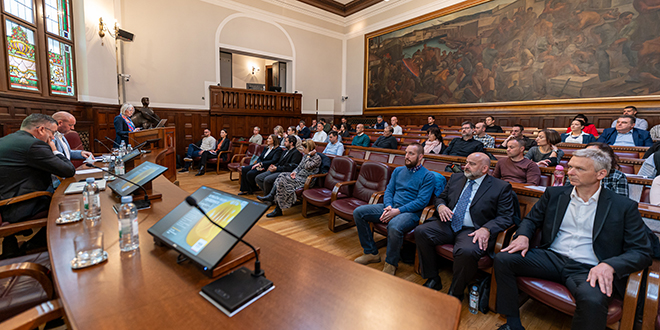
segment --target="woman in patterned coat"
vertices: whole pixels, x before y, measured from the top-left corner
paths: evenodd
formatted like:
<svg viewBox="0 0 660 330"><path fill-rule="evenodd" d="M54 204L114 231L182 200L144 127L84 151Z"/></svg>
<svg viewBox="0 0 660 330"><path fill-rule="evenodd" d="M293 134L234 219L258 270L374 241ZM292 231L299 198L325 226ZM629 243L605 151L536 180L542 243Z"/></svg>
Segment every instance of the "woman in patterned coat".
<svg viewBox="0 0 660 330"><path fill-rule="evenodd" d="M304 156L297 168L292 172L284 172L279 174L269 195L261 197L257 196L260 201L274 202L276 206L275 210L267 215L267 217L274 217L282 215L282 209L290 208L295 202L297 198L295 190L303 187L308 176L318 173L322 162L321 157L315 152L316 145L313 141L308 139L301 144L305 147L303 151Z"/></svg>

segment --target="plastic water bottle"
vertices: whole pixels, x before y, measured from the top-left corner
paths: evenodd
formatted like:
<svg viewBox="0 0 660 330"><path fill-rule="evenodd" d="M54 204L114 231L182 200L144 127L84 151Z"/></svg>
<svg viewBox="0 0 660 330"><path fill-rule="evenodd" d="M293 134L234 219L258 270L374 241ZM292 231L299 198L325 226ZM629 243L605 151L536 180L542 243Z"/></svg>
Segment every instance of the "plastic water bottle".
<svg viewBox="0 0 660 330"><path fill-rule="evenodd" d="M100 200L99 189L95 182L95 178L87 178L85 187L84 187L82 195L83 195L84 215L86 220L92 221L94 223L100 220L101 214L101 207Z"/></svg>
<svg viewBox="0 0 660 330"><path fill-rule="evenodd" d="M564 167L561 165L557 165L553 174L553 181L552 186L563 186L564 184L565 176Z"/></svg>
<svg viewBox="0 0 660 330"><path fill-rule="evenodd" d="M115 175L117 176L121 176L125 174L125 168L124 163L122 157L117 157L115 161L114 170Z"/></svg>
<svg viewBox="0 0 660 330"><path fill-rule="evenodd" d="M478 308L479 298L478 288L475 284L471 289L469 295L469 309L470 313L475 314L479 313L478 312Z"/></svg>
<svg viewBox="0 0 660 330"><path fill-rule="evenodd" d="M121 199L121 205L118 212L119 238L119 244L121 252L133 251L139 247L139 235L138 224L137 209L132 202L133 201L132 196L123 196Z"/></svg>
<svg viewBox="0 0 660 330"><path fill-rule="evenodd" d="M108 164L108 172L113 173L115 173L115 168L116 158L115 156L111 156L110 158L110 162ZM115 176L111 174L108 173L106 180L113 181L111 180L115 180ZM105 174L104 177L105 179Z"/></svg>
<svg viewBox="0 0 660 330"><path fill-rule="evenodd" d="M125 141L122 140L119 149L119 157L123 157L126 153L126 145Z"/></svg>
<svg viewBox="0 0 660 330"><path fill-rule="evenodd" d="M126 150L126 154L128 154L133 151L132 145L130 144L128 144Z"/></svg>

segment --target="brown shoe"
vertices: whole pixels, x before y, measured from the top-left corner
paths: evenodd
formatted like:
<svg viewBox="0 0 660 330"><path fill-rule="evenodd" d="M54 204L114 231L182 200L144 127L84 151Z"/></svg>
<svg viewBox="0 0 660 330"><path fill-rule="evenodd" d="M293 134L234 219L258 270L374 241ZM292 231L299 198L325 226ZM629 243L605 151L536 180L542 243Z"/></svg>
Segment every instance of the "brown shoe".
<svg viewBox="0 0 660 330"><path fill-rule="evenodd" d="M374 255L372 254L363 254L363 255L355 259L354 261L361 264L366 265L372 263L378 263L382 260L381 259L379 254Z"/></svg>
<svg viewBox="0 0 660 330"><path fill-rule="evenodd" d="M391 275L395 275L397 269L398 268L386 262L383 269L383 272Z"/></svg>

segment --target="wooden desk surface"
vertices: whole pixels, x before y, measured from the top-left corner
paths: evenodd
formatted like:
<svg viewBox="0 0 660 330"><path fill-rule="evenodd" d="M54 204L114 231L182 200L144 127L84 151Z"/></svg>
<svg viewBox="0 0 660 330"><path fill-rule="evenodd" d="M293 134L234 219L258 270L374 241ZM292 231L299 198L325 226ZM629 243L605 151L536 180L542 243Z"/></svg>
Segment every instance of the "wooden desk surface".
<svg viewBox="0 0 660 330"><path fill-rule="evenodd" d="M154 245L152 237L146 231L183 200L188 194L161 176L153 181L154 190L163 194L163 201L154 201L152 209L139 212L140 234L140 249L133 253L119 253L117 219L110 206L114 201L109 190L102 192L102 230L104 234L104 247L110 256L107 263L74 272L69 265L74 255L72 239L84 230L82 223L59 226L54 223L57 217L59 201L82 197L78 195L63 196L61 188L55 193L51 205L48 228L48 239L54 280L72 329L203 329L207 328L246 329L457 329L461 304L454 298L310 247L256 226L246 235L246 240L261 248L262 265L268 278L274 282L275 289L230 319L199 295L201 288L212 281L190 263L176 264L176 251ZM84 177L78 176L63 181L63 187ZM245 265L252 269L253 262Z"/></svg>

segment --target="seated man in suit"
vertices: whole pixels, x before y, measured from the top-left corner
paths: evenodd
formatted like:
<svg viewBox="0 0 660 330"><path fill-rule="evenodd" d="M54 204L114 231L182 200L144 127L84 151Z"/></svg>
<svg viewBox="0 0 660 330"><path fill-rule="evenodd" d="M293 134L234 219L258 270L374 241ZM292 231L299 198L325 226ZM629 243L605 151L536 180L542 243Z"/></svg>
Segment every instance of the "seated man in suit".
<svg viewBox="0 0 660 330"><path fill-rule="evenodd" d="M51 176L70 177L75 175L75 168L63 153L58 151L54 141L54 135L57 130L57 121L51 117L43 114L35 113L25 118L19 131L0 138L0 199L6 199L37 191L47 191L51 186L52 181ZM0 212L3 221L14 223L31 219L49 210L50 197L32 199L0 208ZM12 236L4 237L3 246L3 254L14 252L18 249L16 237ZM45 244L45 231L42 230L43 241Z"/></svg>
<svg viewBox="0 0 660 330"><path fill-rule="evenodd" d="M648 131L642 130L634 127L636 119L630 115L622 115L617 119L616 128L606 128L596 141L601 142L611 145L618 146L644 146L649 147L653 145L653 142Z"/></svg>
<svg viewBox="0 0 660 330"><path fill-rule="evenodd" d="M454 244L454 255L453 278L449 293L462 301L465 287L478 271L478 260L485 255L493 252L497 235L513 224L514 204L511 184L488 175L490 160L485 153L473 153L467 157L467 162L463 173L453 174L441 196L434 201L438 213L415 229L415 235L423 277L429 280L423 285L438 290L443 287L438 273L439 267L435 247L444 244Z"/></svg>
<svg viewBox="0 0 660 330"><path fill-rule="evenodd" d="M435 187L435 175L420 164L424 153L423 147L417 143L413 143L406 148L405 167L399 167L395 169L387 186L382 203L371 205L364 205L355 209L354 216L359 238L364 254L354 260L360 264L379 263L381 259L368 222L379 222L386 223L388 230L386 260L383 271L394 276L400 257L400 252L405 234L417 226L422 211L428 204Z"/></svg>
<svg viewBox="0 0 660 330"><path fill-rule="evenodd" d="M651 245L636 202L607 189L602 189L600 181L609 174L612 158L600 149L583 149L575 152L569 162L568 175L573 186L549 187L522 222L513 241L495 257L494 267L497 284L497 311L507 317L507 323L499 329L524 329L520 321L517 276L525 276L555 281L566 286L576 300L576 309L572 323L572 330L605 329L609 303L613 293L623 294L626 286L627 275L643 269L651 264ZM530 248L529 243L537 230L541 231L540 248Z"/></svg>
<svg viewBox="0 0 660 330"><path fill-rule="evenodd" d="M475 126L472 122L466 121L462 123L461 134L462 138L455 138L451 141L449 145L443 152L444 155L449 155L466 157L471 154L477 152L483 152L484 147L483 143L479 141L474 139L474 132Z"/></svg>
<svg viewBox="0 0 660 330"><path fill-rule="evenodd" d="M257 185L263 192L264 196L269 194L273 187L275 181L281 172L291 172L296 169L302 159L302 153L297 150L296 146L298 142L298 137L295 135L288 135L285 139L284 145L286 150L282 152L276 163L270 164L266 170L256 176L255 179Z"/></svg>
<svg viewBox="0 0 660 330"><path fill-rule="evenodd" d="M387 126L389 127L385 127L383 135L379 137L378 138L373 144L372 147L377 148L397 149L398 145L398 142L394 136L392 135L394 130L391 126Z"/></svg>
<svg viewBox="0 0 660 330"><path fill-rule="evenodd" d="M76 120L73 115L65 111L59 111L51 116L57 121L57 131L54 135L54 141L58 151L64 154L68 159L81 160L86 159L93 156L91 152L82 150L71 150L70 146L64 135L65 135L75 128Z"/></svg>
<svg viewBox="0 0 660 330"><path fill-rule="evenodd" d="M253 191L257 188L255 180L257 175L267 170L270 165L278 161L283 150L279 147L280 143L277 134L271 134L266 141L266 146L263 151L254 164L243 166L241 178L239 195L253 194Z"/></svg>
<svg viewBox="0 0 660 330"><path fill-rule="evenodd" d="M305 125L305 121L303 120L301 120L298 127L296 127L296 129L300 138L305 139L309 138L311 134L311 131Z"/></svg>

